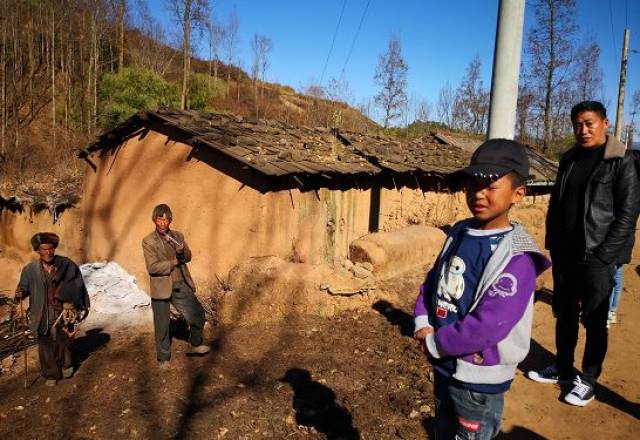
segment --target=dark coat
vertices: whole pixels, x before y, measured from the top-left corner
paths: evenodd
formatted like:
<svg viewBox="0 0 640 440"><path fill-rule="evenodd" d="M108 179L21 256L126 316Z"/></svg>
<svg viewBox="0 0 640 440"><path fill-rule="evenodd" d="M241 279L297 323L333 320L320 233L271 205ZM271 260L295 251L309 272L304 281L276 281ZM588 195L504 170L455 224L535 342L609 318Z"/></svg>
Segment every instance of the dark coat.
<svg viewBox="0 0 640 440"><path fill-rule="evenodd" d="M587 195L585 199L584 216L582 222L586 247L583 259L596 258L605 264L629 264L634 243L636 224L640 207L640 184L638 172L633 153L626 151L625 146L612 136L607 136L603 158L589 177L587 184ZM553 254L563 240L561 220L559 214L563 198L564 186L574 164L576 151L580 146L575 146L564 154L560 161L557 178L551 195L547 217L545 245Z"/></svg>
<svg viewBox="0 0 640 440"><path fill-rule="evenodd" d="M35 260L25 266L22 271L18 287L23 297L30 297L28 315L31 332L37 334L42 320L46 318L45 314L47 298L46 284L41 261ZM69 302L75 304L78 310L85 312L82 318L86 317L90 304L88 293L79 268L73 261L64 256L56 255L54 261L54 265L56 269L56 283L61 285L58 295L58 299L63 302Z"/></svg>

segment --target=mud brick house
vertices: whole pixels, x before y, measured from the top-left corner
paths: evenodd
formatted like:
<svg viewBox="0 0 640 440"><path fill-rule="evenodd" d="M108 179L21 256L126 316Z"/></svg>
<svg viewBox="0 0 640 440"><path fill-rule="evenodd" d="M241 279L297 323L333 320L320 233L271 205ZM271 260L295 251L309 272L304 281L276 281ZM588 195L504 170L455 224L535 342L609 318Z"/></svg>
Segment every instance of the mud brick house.
<svg viewBox="0 0 640 440"><path fill-rule="evenodd" d="M240 261L254 256L273 255L311 263L330 262L347 255L350 242L372 231L390 230L413 223L445 223L445 205L460 201L460 196L446 192L451 187L447 176L467 162L471 153L457 146L444 136L435 134L407 142L385 136L288 125L280 122L245 120L239 117L169 110L140 113L101 137L80 154L88 164L80 212L82 228L82 258L86 260L116 260L144 281L145 277L140 241L153 227L150 217L153 206L167 202L174 211L174 227L184 231L196 256L191 269L195 278L206 282L217 274L222 275ZM535 181L553 181L554 168L545 166L535 166Z"/></svg>

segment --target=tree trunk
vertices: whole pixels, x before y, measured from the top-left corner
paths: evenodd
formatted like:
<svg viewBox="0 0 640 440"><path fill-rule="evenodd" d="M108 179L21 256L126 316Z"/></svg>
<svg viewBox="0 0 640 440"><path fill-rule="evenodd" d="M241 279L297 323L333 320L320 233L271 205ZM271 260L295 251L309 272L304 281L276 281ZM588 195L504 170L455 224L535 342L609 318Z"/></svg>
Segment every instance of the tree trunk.
<svg viewBox="0 0 640 440"><path fill-rule="evenodd" d="M550 36L549 37L549 45L550 54L549 65L547 71L545 97L543 144L543 153L548 153L550 148L551 138L551 120L553 84L555 65L555 5L554 0L548 0L550 18L549 27Z"/></svg>
<svg viewBox="0 0 640 440"><path fill-rule="evenodd" d="M118 43L119 47L118 54L118 73L120 78L123 78L124 72L124 54L125 50L124 35L125 8L125 0L120 0L118 11L118 31L119 39Z"/></svg>
<svg viewBox="0 0 640 440"><path fill-rule="evenodd" d="M55 14L52 10L51 19L51 51L50 55L51 67L51 80L52 88L51 86L52 94L52 147L54 152L56 148L56 98L55 75Z"/></svg>
<svg viewBox="0 0 640 440"><path fill-rule="evenodd" d="M17 151L19 144L19 117L18 94L18 88L15 80L19 77L18 67L20 63L19 62L18 35L16 35L16 24L14 20L14 26L12 30L13 46L13 57L12 88L12 110L14 121L14 147Z"/></svg>
<svg viewBox="0 0 640 440"><path fill-rule="evenodd" d="M33 117L34 109L34 95L33 84L34 68L34 64L33 31L34 26L33 19L33 15L30 13L27 36L28 52L28 63L29 71L28 75L29 87L29 113L30 117Z"/></svg>
<svg viewBox="0 0 640 440"><path fill-rule="evenodd" d="M6 138L7 116L6 81L6 23L3 19L2 24L2 51L0 55L0 67L2 78L0 94L1 101L1 105L0 112L1 110L0 131L0 158L4 159L6 152Z"/></svg>
<svg viewBox="0 0 640 440"><path fill-rule="evenodd" d="M181 109L184 110L188 108L188 100L187 93L190 65L190 24L191 0L184 0L184 31L183 54L183 76L181 98Z"/></svg>
<svg viewBox="0 0 640 440"><path fill-rule="evenodd" d="M92 130L95 131L97 127L98 109L97 86L100 76L100 56L98 40L98 32L97 28L98 24L96 19L96 25L94 29L93 37L94 55L94 70L93 93L93 103L92 126Z"/></svg>

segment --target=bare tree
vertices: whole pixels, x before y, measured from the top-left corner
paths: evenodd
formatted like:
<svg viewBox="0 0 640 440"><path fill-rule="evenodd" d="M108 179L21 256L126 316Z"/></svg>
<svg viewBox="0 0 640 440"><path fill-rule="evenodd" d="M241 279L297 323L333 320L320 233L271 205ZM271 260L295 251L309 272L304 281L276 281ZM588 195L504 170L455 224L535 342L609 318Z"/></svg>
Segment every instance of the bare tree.
<svg viewBox="0 0 640 440"><path fill-rule="evenodd" d="M374 97L376 104L382 109L383 115L383 125L386 129L391 122L401 116L407 102L406 81L408 67L406 62L402 56L400 40L395 36L392 36L389 41L387 52L379 57L378 63L374 77L375 82L381 89L379 93Z"/></svg>
<svg viewBox="0 0 640 440"><path fill-rule="evenodd" d="M342 102L349 105L353 99L353 92L350 84L347 79L341 76L340 78L333 77L329 80L324 88L324 96L328 99L334 102Z"/></svg>
<svg viewBox="0 0 640 440"><path fill-rule="evenodd" d="M573 39L577 29L574 18L577 14L575 0L536 0L533 2L535 17L535 23L529 32L527 51L529 58L529 68L527 74L527 78L530 88L539 94L538 99L543 121L543 151L548 152L551 146L554 114L557 115L558 99L569 85L571 70L575 57Z"/></svg>
<svg viewBox="0 0 640 440"><path fill-rule="evenodd" d="M452 128L454 124L453 115L454 93L450 83L448 82L439 90L438 99L436 106L437 115L440 122Z"/></svg>
<svg viewBox="0 0 640 440"><path fill-rule="evenodd" d="M597 100L602 101L604 97L603 76L603 72L599 62L601 52L599 44L591 37L579 50L580 56L576 58L577 67L575 71L574 81L576 89L576 97L578 101L593 100Z"/></svg>
<svg viewBox="0 0 640 440"><path fill-rule="evenodd" d="M632 101L631 112L632 122L634 121L636 114L640 112L640 90L635 90L632 95Z"/></svg>
<svg viewBox="0 0 640 440"><path fill-rule="evenodd" d="M526 144L530 143L529 133L531 128L533 107L535 102L535 98L533 93L524 83L520 83L517 104L516 131L520 141Z"/></svg>
<svg viewBox="0 0 640 440"><path fill-rule="evenodd" d="M632 95L631 106L631 113L630 111L631 119L629 124L627 144L630 148L634 142L635 134L635 119L636 115L640 112L640 90L635 90Z"/></svg>
<svg viewBox="0 0 640 440"><path fill-rule="evenodd" d="M465 76L456 90L453 107L453 119L456 123L456 128L458 128L476 133L481 133L485 131L488 116L489 102L489 93L485 88L480 75L481 63L479 56L475 56L472 60L469 65Z"/></svg>
<svg viewBox="0 0 640 440"><path fill-rule="evenodd" d="M205 0L169 0L171 6L176 18L181 24L183 32L183 71L181 97L181 109L188 109L188 88L190 71L191 51L191 33L193 25L201 25L206 23L206 18L208 15L208 2Z"/></svg>
<svg viewBox="0 0 640 440"><path fill-rule="evenodd" d="M218 79L218 68L220 57L219 51L225 36L225 30L223 26L215 22L211 13L209 19L207 22L206 26L208 38L209 52L209 76L213 76L215 85Z"/></svg>
<svg viewBox="0 0 640 440"><path fill-rule="evenodd" d="M117 13L118 19L118 75L122 78L124 74L124 64L125 42L125 27L126 5L126 0L119 0L118 3Z"/></svg>
<svg viewBox="0 0 640 440"><path fill-rule="evenodd" d="M422 99L417 102L415 109L415 120L423 122L428 122L430 119L432 111L432 106L430 102L426 99Z"/></svg>
<svg viewBox="0 0 640 440"><path fill-rule="evenodd" d="M254 34L251 41L252 58L252 77L254 89L256 117L258 117L258 97L259 79L264 83L269 63L269 55L273 47L273 42L269 37L255 33ZM262 92L264 91L264 84L261 88Z"/></svg>
<svg viewBox="0 0 640 440"><path fill-rule="evenodd" d="M131 64L149 69L164 75L172 64L176 56L176 51L170 49L167 37L167 29L165 29L161 22L154 18L149 9L145 0L137 0L131 10L135 13L133 17L133 25L137 30L143 34L145 38L136 39L136 45L132 44L128 49Z"/></svg>
<svg viewBox="0 0 640 440"><path fill-rule="evenodd" d="M225 59L228 66L227 73L227 82L230 82L231 78L231 71L230 67L236 62L236 57L239 41L239 20L237 15L234 10L229 17L229 19L224 31L224 45Z"/></svg>
<svg viewBox="0 0 640 440"><path fill-rule="evenodd" d="M314 98L324 98L326 97L325 93L324 88L314 81L310 81L306 86L301 87L300 92L304 94L308 95Z"/></svg>

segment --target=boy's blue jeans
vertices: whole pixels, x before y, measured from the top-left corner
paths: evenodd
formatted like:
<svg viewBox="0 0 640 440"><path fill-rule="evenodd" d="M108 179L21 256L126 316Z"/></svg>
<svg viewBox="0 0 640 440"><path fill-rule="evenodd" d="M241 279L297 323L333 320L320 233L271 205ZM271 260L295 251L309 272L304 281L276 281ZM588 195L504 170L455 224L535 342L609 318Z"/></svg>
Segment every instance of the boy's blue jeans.
<svg viewBox="0 0 640 440"><path fill-rule="evenodd" d="M435 440L479 440L492 439L500 432L504 403L504 393L492 394L476 392L450 385L446 378L435 373L434 390L436 400L435 419Z"/></svg>
<svg viewBox="0 0 640 440"><path fill-rule="evenodd" d="M609 311L615 312L618 306L622 289L623 279L623 270L622 265L616 266L616 271L614 277L615 284L609 301Z"/></svg>

